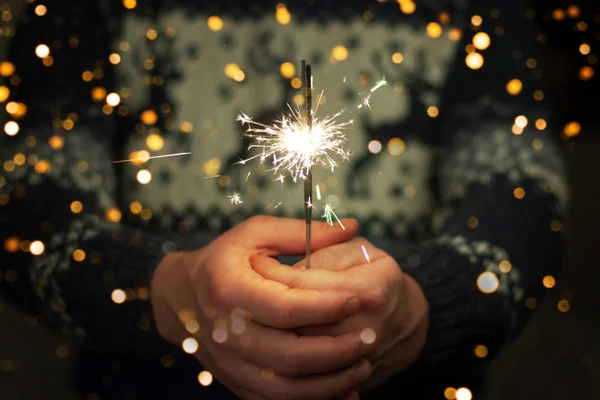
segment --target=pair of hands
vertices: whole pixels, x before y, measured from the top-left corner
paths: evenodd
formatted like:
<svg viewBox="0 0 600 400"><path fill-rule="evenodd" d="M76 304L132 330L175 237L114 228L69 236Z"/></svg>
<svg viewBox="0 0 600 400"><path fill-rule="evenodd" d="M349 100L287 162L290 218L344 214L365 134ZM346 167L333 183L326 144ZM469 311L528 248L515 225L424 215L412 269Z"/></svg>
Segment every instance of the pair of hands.
<svg viewBox="0 0 600 400"><path fill-rule="evenodd" d="M377 386L415 361L424 343L427 326L427 303L419 285L402 271L392 258L363 239L354 238L359 227L355 220L344 220L345 230L314 222L311 269L303 270L301 263L292 268L281 264L272 257L301 254L305 248L304 221L261 216L252 218L236 226L205 247L195 252L169 254L154 272L152 287L152 302L159 332L164 338L178 345L191 338L200 343L194 354L202 365L213 373L218 380L241 398L249 400L359 398L357 393ZM370 256L366 260L362 245Z"/></svg>

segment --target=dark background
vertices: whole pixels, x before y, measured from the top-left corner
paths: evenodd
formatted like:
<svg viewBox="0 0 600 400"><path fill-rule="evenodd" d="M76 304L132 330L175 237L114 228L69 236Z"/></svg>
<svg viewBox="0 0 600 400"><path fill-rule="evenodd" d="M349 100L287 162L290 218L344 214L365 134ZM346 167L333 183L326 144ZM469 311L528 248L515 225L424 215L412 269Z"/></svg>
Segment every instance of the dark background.
<svg viewBox="0 0 600 400"><path fill-rule="evenodd" d="M579 0L575 3L555 0L535 0L533 9L546 38L543 60L539 60L547 80L551 83L556 119L562 126L575 121L581 125L581 131L574 138L561 138L568 166L572 195L569 225L564 228L568 241L564 272L518 340L508 346L491 370L488 399L599 399L600 367L600 266L598 262L600 251L600 67L593 58L600 57L600 2L596 0ZM38 325L35 319L21 314L0 299L0 400L69 399L78 398L69 387L69 365L74 352L67 342ZM12 19L0 21L0 62L10 41L10 29L25 0L12 0L0 2L1 11L11 10ZM581 80L580 69L588 65L598 72L589 80ZM560 312L557 305L562 298L570 301L569 312ZM590 44L592 57L580 54L579 47L584 42Z"/></svg>
<svg viewBox="0 0 600 400"><path fill-rule="evenodd" d="M600 3L596 0L581 0L574 3L554 0L534 0L534 7L541 29L548 39L544 46L544 59L539 61L551 86L556 118L562 127L573 120L581 124L581 132L576 136L564 141L565 156L568 164L571 190L570 225L567 229L568 244L563 274L517 342L508 347L490 372L489 393L486 399L600 399L598 388L600 379L600 270L598 260L600 245L600 77L596 75L590 80L580 79L580 69L587 64L597 71L600 66L578 51L584 41L591 46L591 55L600 50ZM560 312L557 305L561 299L569 300L571 306L569 312ZM570 9L573 16L578 8L580 14L574 18L569 16L569 6L577 6ZM583 21L588 29L582 30L585 26L577 25Z"/></svg>

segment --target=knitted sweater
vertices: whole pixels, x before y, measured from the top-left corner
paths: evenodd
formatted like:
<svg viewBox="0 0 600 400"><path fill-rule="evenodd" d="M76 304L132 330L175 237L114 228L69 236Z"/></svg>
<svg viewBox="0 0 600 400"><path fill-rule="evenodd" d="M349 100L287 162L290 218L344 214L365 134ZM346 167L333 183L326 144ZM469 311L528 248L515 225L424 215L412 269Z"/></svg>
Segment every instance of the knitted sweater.
<svg viewBox="0 0 600 400"><path fill-rule="evenodd" d="M153 270L167 252L200 248L227 228L256 213L300 218L304 208L301 184L276 182L268 164L237 162L252 156L236 116L241 111L269 124L296 102L300 58L312 63L316 93L324 92L317 115L347 111L340 117L355 120L346 133L350 162L341 162L333 171L315 166L314 179L323 196L313 204L318 211L330 203L339 217L358 217L362 234L395 257L404 272L418 280L430 304L430 325L427 343L412 373L436 375L447 386L482 383L476 375L528 318L528 305L543 294L542 277L556 273L561 261L561 213L568 201L562 163L555 142L559 134L551 120L541 71L536 67L537 33L524 1L435 0L388 2L307 1L278 4L267 1L103 0L91 2L47 0L43 6L33 2L18 27L11 52L14 74L4 72L11 120L0 140L0 241L0 285L2 293L61 332L80 337L85 346L111 359L156 362L174 349L157 336L147 291ZM358 107L375 83L384 77L390 83L370 96L370 107ZM188 156L160 159L147 157L190 151ZM232 193L240 193L242 204L229 201ZM132 158L139 160L117 165L112 161ZM119 301L119 289L126 293L126 301Z"/></svg>

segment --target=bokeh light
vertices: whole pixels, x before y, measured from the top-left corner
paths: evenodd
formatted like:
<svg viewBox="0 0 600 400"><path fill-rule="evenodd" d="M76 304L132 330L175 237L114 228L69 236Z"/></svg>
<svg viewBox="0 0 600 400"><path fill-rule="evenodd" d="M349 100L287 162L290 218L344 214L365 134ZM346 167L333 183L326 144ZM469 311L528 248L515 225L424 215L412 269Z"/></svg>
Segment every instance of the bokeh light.
<svg viewBox="0 0 600 400"><path fill-rule="evenodd" d="M187 337L189 338L184 339L182 343L182 348L186 353L191 354L195 353L198 349L199 345L196 339L191 337Z"/></svg>
<svg viewBox="0 0 600 400"><path fill-rule="evenodd" d="M198 378L198 382L203 386L209 386L213 381L213 377L211 373L207 371L203 371L199 373Z"/></svg>

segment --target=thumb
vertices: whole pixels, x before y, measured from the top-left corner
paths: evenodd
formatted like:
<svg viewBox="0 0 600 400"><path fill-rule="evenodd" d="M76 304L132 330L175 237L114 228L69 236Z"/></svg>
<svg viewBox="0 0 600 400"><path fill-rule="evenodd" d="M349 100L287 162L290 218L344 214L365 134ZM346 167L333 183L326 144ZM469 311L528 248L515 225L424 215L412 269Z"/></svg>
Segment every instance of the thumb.
<svg viewBox="0 0 600 400"><path fill-rule="evenodd" d="M306 225L304 220L263 216L258 216L249 219L235 227L231 232L235 237L236 243L246 247L264 250L271 256L304 254L306 247ZM358 222L354 219L342 219L342 225L331 226L326 223L319 221L312 222L312 234L311 247L314 251L350 240L355 236L358 230Z"/></svg>

